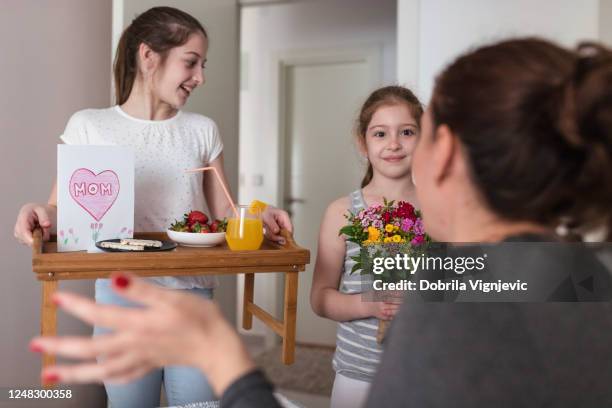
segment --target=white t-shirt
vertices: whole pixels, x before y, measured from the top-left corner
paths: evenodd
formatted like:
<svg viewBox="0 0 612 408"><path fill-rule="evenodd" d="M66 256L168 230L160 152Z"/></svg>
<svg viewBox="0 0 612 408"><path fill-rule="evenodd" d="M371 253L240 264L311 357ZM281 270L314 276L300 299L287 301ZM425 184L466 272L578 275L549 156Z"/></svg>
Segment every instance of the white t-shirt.
<svg viewBox="0 0 612 408"><path fill-rule="evenodd" d="M183 215L191 210L203 210L205 205L202 185L203 173L185 174L184 169L203 167L217 158L224 148L216 124L211 119L199 114L179 111L175 116L166 120L156 121L138 119L130 116L117 106L105 109L88 109L77 112L71 117L61 138L64 143L78 145L117 145L133 147L135 159L135 231L142 232L165 231L175 219L181 219ZM195 277L165 277L152 279L165 286L173 288L217 287L217 278L210 276L199 276Z"/></svg>

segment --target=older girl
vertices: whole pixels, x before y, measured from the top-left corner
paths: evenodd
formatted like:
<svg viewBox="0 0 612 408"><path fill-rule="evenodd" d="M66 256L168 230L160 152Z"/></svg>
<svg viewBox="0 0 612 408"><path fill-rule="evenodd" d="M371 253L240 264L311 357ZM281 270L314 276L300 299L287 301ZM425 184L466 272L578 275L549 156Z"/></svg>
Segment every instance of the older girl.
<svg viewBox="0 0 612 408"><path fill-rule="evenodd" d="M114 67L117 105L104 109L88 109L77 112L70 119L61 140L67 144L116 145L133 147L135 154L135 230L140 231L164 231L175 217L207 204L214 218L223 218L230 207L219 184L210 174L184 175L184 169L207 165L217 169L225 183L223 145L216 125L209 117L181 110L194 91L205 82L204 70L207 59L208 35L203 26L191 15L171 7L155 7L139 15L124 31L118 45ZM128 384L105 384L112 407L158 407L162 380L170 405L181 405L196 401L212 400L214 395L205 377L195 367L167 366ZM32 244L32 230L37 226L43 227L45 239L55 221L56 209L56 190L54 186L47 205L31 203L22 207L15 228L15 237L25 243ZM208 299L212 298L217 279L211 276L195 277L167 277L150 279L166 287ZM96 299L98 303L128 306L133 304L112 292L109 279L96 280ZM263 214L267 229L278 239L279 222L283 227L292 228L285 212L271 208ZM108 337L106 325L96 325L94 332L101 339Z"/></svg>

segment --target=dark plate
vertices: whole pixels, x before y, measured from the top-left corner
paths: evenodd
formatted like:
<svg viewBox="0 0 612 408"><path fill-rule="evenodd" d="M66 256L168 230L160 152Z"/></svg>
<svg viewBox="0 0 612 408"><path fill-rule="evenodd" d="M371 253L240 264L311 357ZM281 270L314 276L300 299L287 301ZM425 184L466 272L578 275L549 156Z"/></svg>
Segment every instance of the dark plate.
<svg viewBox="0 0 612 408"><path fill-rule="evenodd" d="M96 247L104 251L109 252L132 252L136 253L149 252L165 251L173 249L177 247L176 243L172 241L162 241L162 246L158 248L152 247L147 247L142 251L135 251L119 249L111 248L104 248L99 245L103 242L107 242L120 243L121 239L110 239L96 242Z"/></svg>

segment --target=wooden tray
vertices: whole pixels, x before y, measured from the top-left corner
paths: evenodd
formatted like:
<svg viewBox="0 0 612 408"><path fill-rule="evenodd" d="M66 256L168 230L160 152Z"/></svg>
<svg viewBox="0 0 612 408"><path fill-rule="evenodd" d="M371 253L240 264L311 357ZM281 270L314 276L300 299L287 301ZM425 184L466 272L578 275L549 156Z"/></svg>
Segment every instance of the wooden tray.
<svg viewBox="0 0 612 408"><path fill-rule="evenodd" d="M253 317L257 317L283 339L282 362L290 365L294 362L297 303L298 273L303 271L310 260L310 250L299 247L287 231L280 231L287 243L280 245L266 240L260 249L255 251L231 251L226 244L209 248L178 247L170 251L129 253L125 252L115 253L57 252L57 244L54 237L48 242L43 242L41 229L36 229L34 233L34 243L32 249L32 267L38 280L42 281L41 316L41 335L56 335L57 327L56 306L52 301L53 294L57 289L58 280L67 280L105 278L115 271L126 271L139 276L175 276L217 274L245 274L243 297L243 329L251 329ZM256 273L284 273L285 277L284 282L283 319L278 319L255 304L253 299L254 289L254 279ZM168 240L166 233L137 233L135 238ZM43 366L54 364L55 358L51 355L43 355Z"/></svg>
<svg viewBox="0 0 612 408"><path fill-rule="evenodd" d="M303 271L310 260L309 250L299 247L288 232L283 232L287 244L281 245L265 240L260 249L255 251L231 251L225 243L215 247L178 247L170 251L150 252L91 253L83 252L57 252L57 244L53 236L51 241L43 243L41 239L35 235L32 257L32 267L39 280L90 279L107 277L114 271L129 271L140 276L174 276L202 274L231 274L242 273ZM136 233L135 238L168 240L166 233Z"/></svg>

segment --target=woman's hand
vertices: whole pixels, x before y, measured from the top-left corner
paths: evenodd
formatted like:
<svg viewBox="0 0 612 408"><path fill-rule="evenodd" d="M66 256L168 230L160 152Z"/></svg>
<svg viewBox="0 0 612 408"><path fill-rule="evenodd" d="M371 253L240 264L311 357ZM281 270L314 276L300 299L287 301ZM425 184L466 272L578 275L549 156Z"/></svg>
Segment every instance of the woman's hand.
<svg viewBox="0 0 612 408"><path fill-rule="evenodd" d="M43 232L43 240L47 241L50 237L50 230L56 217L57 210L55 206L50 204L27 203L21 208L18 215L14 229L14 237L21 243L32 247L33 241L32 231L37 227L41 227Z"/></svg>
<svg viewBox="0 0 612 408"><path fill-rule="evenodd" d="M289 216L287 212L272 206L268 205L262 214L262 220L264 224L266 232L266 238L284 245L284 239L280 233L280 229L285 229L292 233L292 224Z"/></svg>
<svg viewBox="0 0 612 408"><path fill-rule="evenodd" d="M153 368L171 365L186 365L198 367L206 374L216 394L220 396L231 383L254 368L254 364L236 332L223 317L217 305L210 301L174 290L163 289L124 274L113 276L113 289L122 296L144 306L143 308L126 308L118 306L97 304L87 298L67 293L57 293L52 300L69 313L90 324L113 329L112 333L91 337L40 337L32 340L31 350L78 359L99 359L98 363L89 361L74 365L52 366L42 372L43 381L73 383L109 381L114 382L127 382L142 376Z"/></svg>
<svg viewBox="0 0 612 408"><path fill-rule="evenodd" d="M362 299L362 303L366 309L368 315L377 318L381 320L392 320L399 310L401 304L393 302L377 302L363 301Z"/></svg>

